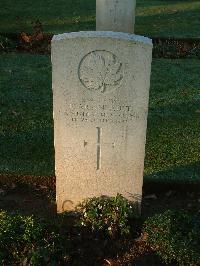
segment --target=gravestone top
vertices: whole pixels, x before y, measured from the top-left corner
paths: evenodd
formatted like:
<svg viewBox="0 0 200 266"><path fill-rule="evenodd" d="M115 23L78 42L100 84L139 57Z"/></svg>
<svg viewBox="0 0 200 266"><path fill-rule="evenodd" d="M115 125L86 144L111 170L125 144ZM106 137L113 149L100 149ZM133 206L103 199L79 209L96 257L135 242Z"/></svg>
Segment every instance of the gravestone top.
<svg viewBox="0 0 200 266"><path fill-rule="evenodd" d="M55 36L52 41L52 82L53 86L54 132L56 176L56 194L58 211L73 210L77 204L88 198L102 195L115 196L119 193L128 199L136 201L140 204L142 195L142 190L145 148L148 107L152 51L152 43L150 39L143 37L126 33L108 32L85 32L67 33Z"/></svg>
<svg viewBox="0 0 200 266"><path fill-rule="evenodd" d="M52 42L56 41L60 41L65 39L80 38L97 38L99 37L109 39L109 38L113 39L128 40L134 42L140 43L144 45L151 45L152 47L152 41L150 38L138 35L127 33L120 32L106 31L82 31L78 32L64 33L62 34L54 35Z"/></svg>
<svg viewBox="0 0 200 266"><path fill-rule="evenodd" d="M136 0L96 0L96 30L99 31L103 30L104 31L126 32L133 33L134 31L135 16L135 12Z"/></svg>

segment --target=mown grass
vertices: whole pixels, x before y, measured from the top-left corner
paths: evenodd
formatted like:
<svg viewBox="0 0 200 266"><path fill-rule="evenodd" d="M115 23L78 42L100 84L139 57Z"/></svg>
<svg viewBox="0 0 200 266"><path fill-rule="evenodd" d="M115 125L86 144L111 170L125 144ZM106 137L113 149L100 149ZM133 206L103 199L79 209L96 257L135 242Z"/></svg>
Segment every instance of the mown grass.
<svg viewBox="0 0 200 266"><path fill-rule="evenodd" d="M136 18L136 25L135 32L138 34L156 37L174 37L179 38L196 37L200 37L199 32L200 8L200 2L191 0L192 1L187 1L181 0L177 1L171 0L139 0L137 1Z"/></svg>
<svg viewBox="0 0 200 266"><path fill-rule="evenodd" d="M14 4L12 0L1 0L0 19L0 32L7 33L17 33L23 31L32 32L32 23L37 20L41 21L44 27L44 31L50 33L59 33L71 31L90 30L95 30L95 6L96 0L61 0L57 1L51 0L40 0L30 1L18 0ZM136 26L135 33L148 36L173 37L199 37L200 4L200 2L196 0L192 0L188 1L184 0L137 0L136 17Z"/></svg>
<svg viewBox="0 0 200 266"><path fill-rule="evenodd" d="M12 53L0 55L0 161L0 173L15 174L45 175L50 176L54 175L53 121L52 116L51 68L50 57L41 55L18 54ZM184 60L155 59L153 62L150 99L150 110L149 115L146 153L145 176L146 180L200 181L200 168L199 170L200 155L199 151L200 145L200 93L200 86L199 73L200 61L188 59Z"/></svg>
<svg viewBox="0 0 200 266"><path fill-rule="evenodd" d="M52 108L51 79L51 66L49 57L44 56L9 54L1 55L0 66L0 98L1 112L0 117L1 121L0 126L0 173L18 173L42 174L53 175L54 162L53 155L53 131Z"/></svg>
<svg viewBox="0 0 200 266"><path fill-rule="evenodd" d="M168 59L157 59L153 61L150 97L150 106L148 124L146 156L146 168L145 166L146 179L163 181L162 180L184 181L191 182L200 180L200 119L200 82L199 75L200 61L187 59L172 60Z"/></svg>

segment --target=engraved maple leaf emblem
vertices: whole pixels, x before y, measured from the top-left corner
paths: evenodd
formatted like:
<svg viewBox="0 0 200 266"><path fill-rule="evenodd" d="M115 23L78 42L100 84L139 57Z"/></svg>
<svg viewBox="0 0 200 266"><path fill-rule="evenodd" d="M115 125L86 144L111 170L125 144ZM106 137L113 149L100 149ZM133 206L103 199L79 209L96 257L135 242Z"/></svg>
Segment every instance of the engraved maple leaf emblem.
<svg viewBox="0 0 200 266"><path fill-rule="evenodd" d="M80 80L85 87L91 90L97 90L103 93L104 92L114 87L118 86L123 78L123 75L122 64L116 56L110 52L104 51L94 51L89 54L82 60L79 71Z"/></svg>

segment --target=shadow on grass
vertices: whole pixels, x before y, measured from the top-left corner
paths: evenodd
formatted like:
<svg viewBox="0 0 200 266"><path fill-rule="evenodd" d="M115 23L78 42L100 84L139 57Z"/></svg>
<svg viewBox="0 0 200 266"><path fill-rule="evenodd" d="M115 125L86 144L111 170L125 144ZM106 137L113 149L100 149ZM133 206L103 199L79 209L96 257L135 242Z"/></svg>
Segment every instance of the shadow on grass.
<svg viewBox="0 0 200 266"><path fill-rule="evenodd" d="M183 121L183 120L188 121L186 120L190 117L193 119L199 119L199 115L198 110L200 102L198 99L194 99L193 101L186 101L182 103L179 104L173 103L166 105L165 106L166 100L167 99L160 99L160 103L157 104L161 105L156 107L153 106L149 108L149 118L153 119L155 117L161 117L165 119L170 117L174 117L174 119L179 120L179 119ZM182 95L181 96L180 94L179 99L181 99Z"/></svg>
<svg viewBox="0 0 200 266"><path fill-rule="evenodd" d="M186 192L193 191L199 192L200 190L200 177L200 162L199 162L192 164L173 168L165 171L162 171L144 176L144 189L146 193L166 192L170 190L174 190Z"/></svg>
<svg viewBox="0 0 200 266"><path fill-rule="evenodd" d="M44 175L54 175L54 156L53 133L53 129L46 128L39 128L37 129L31 129L30 131L18 132L14 134L9 134L7 131L5 135L0 135L0 147L2 155L0 166L1 173L15 174L19 174Z"/></svg>

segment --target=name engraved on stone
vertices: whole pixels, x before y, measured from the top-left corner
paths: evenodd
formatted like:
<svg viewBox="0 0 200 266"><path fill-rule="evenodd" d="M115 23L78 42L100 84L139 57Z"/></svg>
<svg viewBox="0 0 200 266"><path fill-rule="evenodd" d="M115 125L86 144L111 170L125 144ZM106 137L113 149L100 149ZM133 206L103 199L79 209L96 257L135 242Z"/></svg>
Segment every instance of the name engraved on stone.
<svg viewBox="0 0 200 266"><path fill-rule="evenodd" d="M117 88L121 85L124 76L123 69L123 65L117 56L112 53L108 51L101 50L97 50L91 52L85 56L81 61L79 66L78 75L79 73L79 78L84 87L92 91L97 91L102 93L110 91Z"/></svg>
<svg viewBox="0 0 200 266"><path fill-rule="evenodd" d="M102 143L101 140L102 132L102 128L98 127L96 128L97 130L97 140L96 144L95 144L97 148L97 152L96 157L97 155L96 164L96 170L100 170L101 168L101 164L102 152L101 150L102 146L107 145L111 145L112 149L113 148L115 147L115 143L114 142L112 143ZM88 144L89 146L89 142L88 142L84 140L84 146L85 148Z"/></svg>
<svg viewBox="0 0 200 266"><path fill-rule="evenodd" d="M74 122L100 122L105 123L109 122L114 123L126 123L130 121L137 121L144 118L142 117L146 115L145 111L143 113L140 111L136 111L133 105L116 105L118 104L112 105L106 104L92 105L92 103L88 104L78 104L73 103L73 104L68 105L69 107L65 113L66 115L67 120Z"/></svg>

